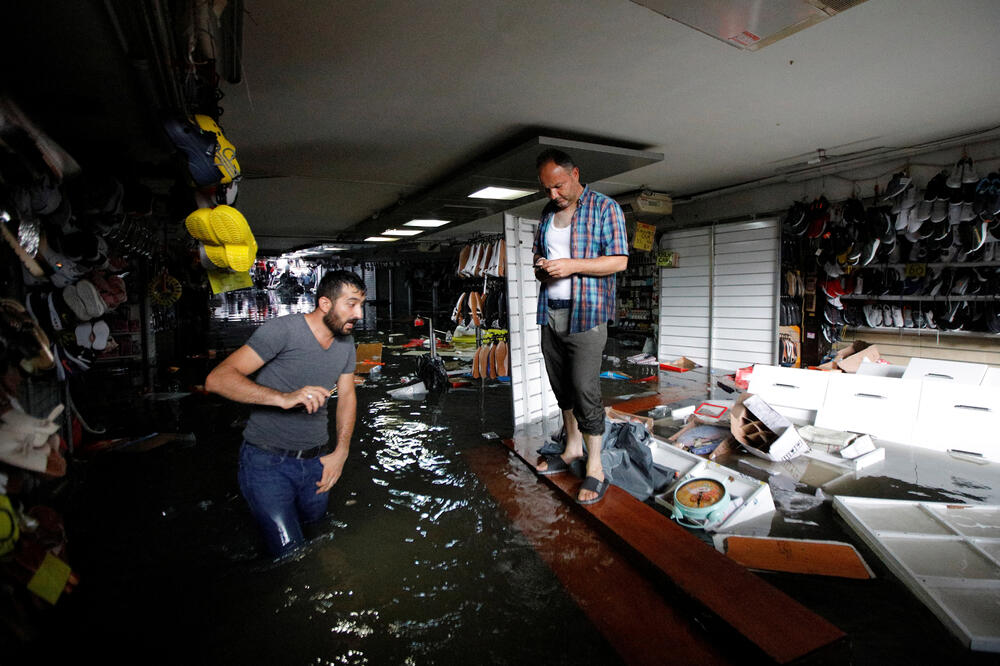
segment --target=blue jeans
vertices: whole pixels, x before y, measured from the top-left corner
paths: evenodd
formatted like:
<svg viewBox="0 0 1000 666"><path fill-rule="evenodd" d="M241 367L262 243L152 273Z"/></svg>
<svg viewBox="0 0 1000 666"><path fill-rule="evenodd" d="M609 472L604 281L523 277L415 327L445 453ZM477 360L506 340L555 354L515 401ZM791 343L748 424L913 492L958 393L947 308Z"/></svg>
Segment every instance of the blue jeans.
<svg viewBox="0 0 1000 666"><path fill-rule="evenodd" d="M244 442L240 450L238 480L243 495L271 553L276 556L284 555L305 542L301 525L321 519L326 511L330 493L316 494L316 483L322 478L322 464L318 458L296 459L260 449Z"/></svg>

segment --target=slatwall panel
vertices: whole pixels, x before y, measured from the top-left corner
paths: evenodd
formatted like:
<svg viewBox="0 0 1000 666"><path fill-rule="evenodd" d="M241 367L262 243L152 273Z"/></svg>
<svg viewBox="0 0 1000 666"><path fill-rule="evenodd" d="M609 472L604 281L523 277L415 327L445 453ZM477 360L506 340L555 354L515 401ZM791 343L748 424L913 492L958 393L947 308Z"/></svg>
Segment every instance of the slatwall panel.
<svg viewBox="0 0 1000 666"><path fill-rule="evenodd" d="M945 335L937 336L934 331L923 331L919 334L902 334L894 330L885 331L847 331L843 338L843 343L837 345L838 349L845 346L855 339L861 340L877 346L881 357L894 365L907 365L910 359L915 357L942 360L981 363L1000 368L1000 336L987 337L955 335Z"/></svg>
<svg viewBox="0 0 1000 666"><path fill-rule="evenodd" d="M538 282L534 275L532 245L538 222L505 214L504 223L507 258L507 268L506 272L509 322L510 363L515 427L547 422L559 414L558 406L549 384L540 347L540 328L536 323L536 312L538 293Z"/></svg>
<svg viewBox="0 0 1000 666"><path fill-rule="evenodd" d="M777 334L778 272L780 245L779 227L776 220L757 221L719 225L715 226L715 239L712 338L712 365L714 370L732 371L755 363L774 365Z"/></svg>
<svg viewBox="0 0 1000 666"><path fill-rule="evenodd" d="M755 363L773 365L776 345L777 275L779 244L779 229L776 221L755 221L665 233L659 247L678 252L678 268L661 269L660 280L659 357L662 362L684 356L702 365L711 364L714 370L730 371ZM708 354L711 336L711 360Z"/></svg>
<svg viewBox="0 0 1000 666"><path fill-rule="evenodd" d="M711 228L669 232L663 235L660 242L661 249L668 249L678 253L678 267L660 269L659 356L661 362L684 356L701 365L708 364L709 320L709 296L710 268L709 258L711 235Z"/></svg>

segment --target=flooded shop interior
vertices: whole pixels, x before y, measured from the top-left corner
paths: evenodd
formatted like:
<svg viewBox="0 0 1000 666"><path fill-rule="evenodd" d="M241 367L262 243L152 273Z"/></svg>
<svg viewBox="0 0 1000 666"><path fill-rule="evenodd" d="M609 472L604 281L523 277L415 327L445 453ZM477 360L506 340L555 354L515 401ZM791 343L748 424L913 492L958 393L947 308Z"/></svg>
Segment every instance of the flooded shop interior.
<svg viewBox="0 0 1000 666"><path fill-rule="evenodd" d="M1000 49L992 33L1000 14L993 2L783 1L763 10L737 0L699 8L667 0L593 0L572 11L523 3L337 3L322 7L272 0L89 0L77 3L37 2L1 10L11 54L0 103L0 662L28 664L87 657L107 663L330 664L997 663L1000 641L1000 120L986 87ZM257 350L258 331L291 320L313 321L354 348L346 372L323 386L330 449L341 439L344 401L356 400L348 451L320 519L305 523L303 543L275 557L240 477L259 401L226 398L207 378ZM546 182L542 154L569 155L578 212L595 192L620 223L628 263L610 279L610 300L552 297L538 269L566 184ZM582 500L593 471L585 459L562 461L570 436L551 371L549 314L606 307L597 381L603 420L598 497ZM333 276L364 297L353 316L336 320L346 287L323 291ZM573 225L572 253L584 253L583 232ZM547 25L588 38L556 40ZM263 383L267 359L244 374Z"/></svg>

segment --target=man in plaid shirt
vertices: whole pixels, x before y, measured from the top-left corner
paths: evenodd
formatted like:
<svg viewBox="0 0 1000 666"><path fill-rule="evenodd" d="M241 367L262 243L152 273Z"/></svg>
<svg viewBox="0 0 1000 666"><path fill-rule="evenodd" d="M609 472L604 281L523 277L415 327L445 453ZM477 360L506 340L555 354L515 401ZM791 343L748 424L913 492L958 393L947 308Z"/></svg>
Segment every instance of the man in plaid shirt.
<svg viewBox="0 0 1000 666"><path fill-rule="evenodd" d="M555 474L568 470L571 462L583 458L586 443L586 476L576 500L584 505L602 500L608 486L600 460L604 426L604 412L601 397L600 374L603 351L607 338L607 323L614 318L615 298L615 274L627 267L628 251L624 215L617 202L580 183L578 169L567 154L551 148L537 157L536 164L540 183L550 200L543 212L533 245L535 272L541 283L536 322L542 327L541 346L550 383L562 411L566 434L566 449L561 455L548 455L539 460L537 467L540 474Z"/></svg>

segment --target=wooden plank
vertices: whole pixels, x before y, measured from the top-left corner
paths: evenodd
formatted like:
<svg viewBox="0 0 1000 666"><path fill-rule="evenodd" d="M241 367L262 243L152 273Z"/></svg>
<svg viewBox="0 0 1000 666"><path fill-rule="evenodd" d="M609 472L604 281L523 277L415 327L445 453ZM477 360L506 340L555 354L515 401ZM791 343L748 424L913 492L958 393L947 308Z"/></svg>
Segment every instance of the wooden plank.
<svg viewBox="0 0 1000 666"><path fill-rule="evenodd" d="M510 517L515 528L530 541L538 554L550 567L565 589L626 664L657 665L665 663L708 664L738 663L728 658L693 621L692 615L670 605L650 581L616 549L593 533L593 529L544 484L532 489L530 498L525 497L525 487L535 475L503 448L495 446L481 446L463 451L463 458ZM558 649L557 637L550 648Z"/></svg>
<svg viewBox="0 0 1000 666"><path fill-rule="evenodd" d="M774 571L831 576L860 579L869 579L875 576L853 545L843 542L744 536L733 535L725 538L723 552L732 559L749 568Z"/></svg>
<svg viewBox="0 0 1000 666"><path fill-rule="evenodd" d="M538 477L557 488L581 511L590 517L606 533L614 536L632 552L665 577L680 593L696 602L775 663L789 663L821 652L842 650L847 643L844 632L714 549L652 507L637 500L620 488L611 485L602 501L593 505L580 505L575 502L582 481L570 473ZM521 436L504 443L528 464L533 466L537 450L544 441L541 437Z"/></svg>

